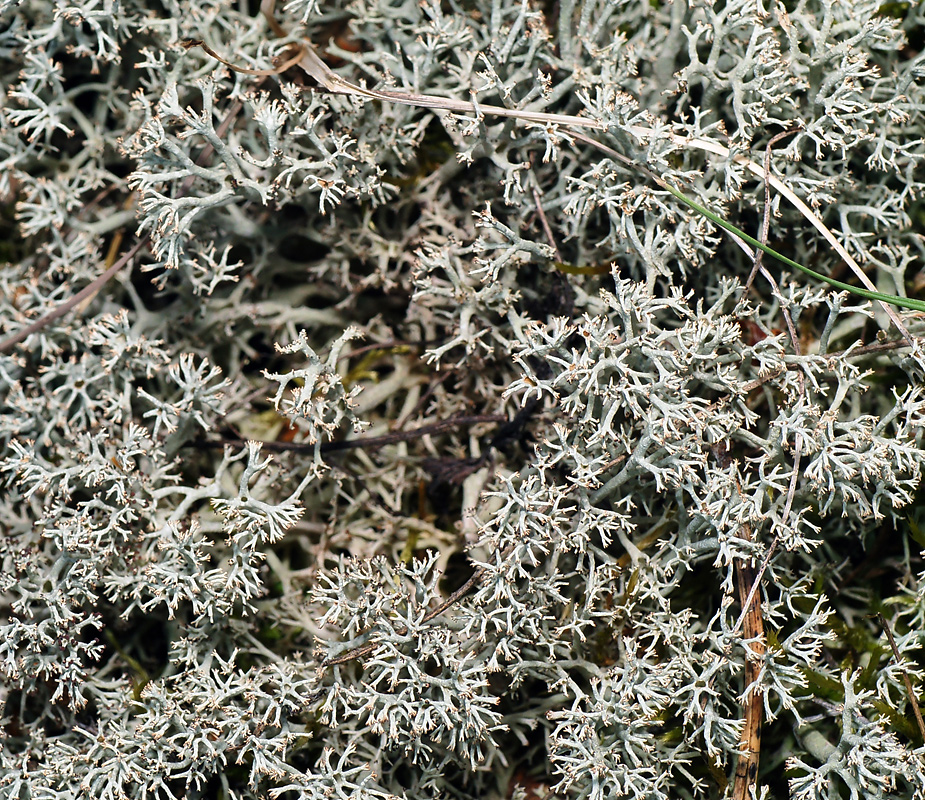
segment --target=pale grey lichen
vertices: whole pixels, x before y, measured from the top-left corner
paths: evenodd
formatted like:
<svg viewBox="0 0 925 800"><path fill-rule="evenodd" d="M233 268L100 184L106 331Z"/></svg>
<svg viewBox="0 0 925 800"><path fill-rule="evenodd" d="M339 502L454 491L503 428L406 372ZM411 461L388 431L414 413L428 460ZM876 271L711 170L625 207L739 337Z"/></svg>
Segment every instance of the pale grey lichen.
<svg viewBox="0 0 925 800"><path fill-rule="evenodd" d="M769 171L811 207L884 292L921 292L925 177L925 6L876 0L616 0L279 3L280 36L254 8L224 0L0 1L0 340L13 336L93 282L140 236L150 240L130 266L72 310L0 351L0 795L17 799L236 798L689 798L731 794L747 702L757 696L766 719L755 797L832 798L925 797L925 764L903 677L919 687L925 604L921 478L925 459L922 349L902 343L881 309L770 265L744 298L752 260L703 217L563 124L518 121L481 112L488 104L589 118L595 139L637 160L751 233L759 232L766 197L754 169L773 140ZM290 61L304 39L352 83L474 101L470 115L320 92L297 66L277 75L237 73L183 39L201 40L230 61L258 72ZM841 269L824 236L775 191L770 192L769 241L822 273ZM744 626L735 572L771 556L760 589L764 649ZM903 664L896 664L876 612L890 619ZM476 570L477 582L450 607L434 613ZM920 318L904 316L912 337L924 334Z"/></svg>

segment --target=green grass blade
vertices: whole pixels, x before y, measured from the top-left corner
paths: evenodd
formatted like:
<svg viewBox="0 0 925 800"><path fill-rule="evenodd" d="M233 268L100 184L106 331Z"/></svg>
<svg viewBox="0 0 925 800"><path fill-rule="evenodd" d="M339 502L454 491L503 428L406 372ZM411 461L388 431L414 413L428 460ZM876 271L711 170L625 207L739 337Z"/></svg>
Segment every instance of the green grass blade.
<svg viewBox="0 0 925 800"><path fill-rule="evenodd" d="M665 181L659 180L659 184L678 199L723 229L785 264L838 289L866 298L913 310L925 312L925 301L910 299L869 290L847 284L817 272L783 255L726 221L688 197Z"/></svg>

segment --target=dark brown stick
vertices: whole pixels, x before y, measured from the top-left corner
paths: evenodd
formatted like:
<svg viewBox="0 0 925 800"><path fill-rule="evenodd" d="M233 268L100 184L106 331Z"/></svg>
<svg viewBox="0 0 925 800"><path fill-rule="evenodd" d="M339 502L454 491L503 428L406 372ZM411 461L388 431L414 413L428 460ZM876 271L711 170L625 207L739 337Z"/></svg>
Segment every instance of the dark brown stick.
<svg viewBox="0 0 925 800"><path fill-rule="evenodd" d="M34 333L42 329L55 320L63 316L80 303L93 295L128 263L149 241L148 236L138 241L109 268L78 293L62 303L54 309L22 329L16 334L0 342L0 353L7 352Z"/></svg>
<svg viewBox="0 0 925 800"><path fill-rule="evenodd" d="M322 453L336 452L351 449L373 449L400 442L414 440L426 436L445 432L456 428L485 423L504 423L508 421L505 415L477 415L457 417L405 431L400 431L373 437L360 437L348 440L321 443L319 448ZM262 447L271 452L314 452L317 444L302 442L289 442L259 441ZM191 442L190 446L202 449L218 448L227 445L241 445L245 439L224 439Z"/></svg>
<svg viewBox="0 0 925 800"><path fill-rule="evenodd" d="M750 642L749 647L753 656L746 655L745 670L745 687L753 687L745 699L744 724L740 742L740 753L736 766L732 796L733 800L746 800L751 797L751 790L756 782L760 754L763 710L763 699L760 689L755 685L761 673L761 658L765 652L764 634L760 598L755 594L750 593L750 588L754 586L757 578L755 567L740 558L736 560L735 573L738 595L744 611L743 636ZM745 538L750 539L750 530L746 527L743 531Z"/></svg>
<svg viewBox="0 0 925 800"><path fill-rule="evenodd" d="M0 342L0 353L7 352L33 334L64 315L97 292L150 242L150 236L145 236L137 242L110 267L74 296L65 301L52 311L41 317L12 336ZM237 101L215 131L220 139L226 132L232 121L243 106ZM185 196L196 177L190 174L181 185L176 197ZM214 149L211 143L207 143L196 162L199 166L210 156Z"/></svg>
<svg viewBox="0 0 925 800"><path fill-rule="evenodd" d="M764 162L764 209L761 232L758 240L767 245L770 219L771 203L770 188L771 190L770 176L772 147L775 143L799 131L799 127L794 127L786 131L779 133L770 139L766 147ZM749 276L743 289L743 296L747 294L761 266L764 254L763 250L757 249L753 266Z"/></svg>
<svg viewBox="0 0 925 800"><path fill-rule="evenodd" d="M482 568L477 568L465 584L454 592L444 601L425 615L422 619L422 623L427 623L446 611L468 593L482 578L483 572ZM381 642L375 641L347 651L340 655L322 662L322 666L332 666L342 664L368 655L374 651ZM395 631L397 636L403 636L409 631L406 627Z"/></svg>

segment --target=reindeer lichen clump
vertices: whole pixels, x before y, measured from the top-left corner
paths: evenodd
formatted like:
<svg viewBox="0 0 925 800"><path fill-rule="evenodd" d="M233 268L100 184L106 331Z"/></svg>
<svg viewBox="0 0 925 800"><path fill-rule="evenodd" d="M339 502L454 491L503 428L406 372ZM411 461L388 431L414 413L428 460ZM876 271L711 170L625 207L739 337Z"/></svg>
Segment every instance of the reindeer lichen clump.
<svg viewBox="0 0 925 800"><path fill-rule="evenodd" d="M0 629L0 793L11 798L374 798L791 798L923 797L925 769L916 705L925 603L920 479L925 459L921 301L925 118L925 11L920 4L837 0L466 2L292 1L277 9L201 0L106 4L0 0ZM860 298L795 271L795 263L869 294ZM717 219L749 234L750 243L726 235ZM756 258L764 246L790 261Z"/></svg>

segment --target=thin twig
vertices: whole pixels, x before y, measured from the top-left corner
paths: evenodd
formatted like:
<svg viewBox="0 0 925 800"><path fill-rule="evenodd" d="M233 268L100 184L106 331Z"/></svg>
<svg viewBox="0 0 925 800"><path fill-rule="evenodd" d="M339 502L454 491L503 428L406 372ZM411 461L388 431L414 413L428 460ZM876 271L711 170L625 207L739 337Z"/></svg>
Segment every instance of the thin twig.
<svg viewBox="0 0 925 800"><path fill-rule="evenodd" d="M547 239L554 252L556 262L561 262L562 258L554 236L542 205L542 199L538 187L538 182L533 167L533 155L531 152L530 165L530 173L533 179L532 193L537 211L538 216Z"/></svg>
<svg viewBox="0 0 925 800"><path fill-rule="evenodd" d="M922 740L925 741L925 726L918 702L909 677L907 671L903 669L902 675L905 686L919 729ZM902 658L895 640L890 626L887 620L883 614L878 612L878 616L889 640L894 657L898 665L902 666Z"/></svg>
<svg viewBox="0 0 925 800"><path fill-rule="evenodd" d="M454 375L455 370L440 371L437 375L431 377L425 390L416 403L414 407L396 420L393 426L393 430L402 430L409 420L417 416L423 411L431 397L434 395L438 387Z"/></svg>
<svg viewBox="0 0 925 800"><path fill-rule="evenodd" d="M760 601L748 590L749 585L754 586L756 581L755 570L742 558L737 558L735 568L737 588L745 622L744 638L748 640L751 653L746 655L745 670L745 685L748 693L744 702L744 723L740 741L740 755L736 764L732 796L733 800L746 800L751 797L751 790L756 781L760 754L763 707L763 697L758 683L762 667L761 661L766 649ZM742 532L745 539L751 541L750 527L745 526Z"/></svg>
<svg viewBox="0 0 925 800"><path fill-rule="evenodd" d="M30 324L12 336L0 342L0 353L7 352L33 334L41 330L55 320L65 315L73 308L97 292L106 282L120 271L147 244L150 239L146 236L137 242L120 258L113 265L75 295L63 302L54 309Z"/></svg>
<svg viewBox="0 0 925 800"><path fill-rule="evenodd" d="M765 267L761 266L759 268L761 273L769 282L773 290L781 300L780 310L785 322L795 355L802 355L802 351L798 334L788 307L784 303L784 299L783 294L780 290L776 281ZM763 251L758 250L759 253Z"/></svg>
<svg viewBox="0 0 925 800"><path fill-rule="evenodd" d="M340 441L324 442L319 445L307 442L285 442L257 440L263 449L272 452L313 452L318 448L322 454L353 449L363 449L370 450L405 441L409 441L463 427L485 423L505 423L509 421L505 415L475 415L457 417L426 425L407 431L398 431L378 436L364 437ZM191 442L190 446L202 449L210 449L223 447L227 445L239 445L246 440L242 438L236 439L224 438Z"/></svg>
<svg viewBox="0 0 925 800"><path fill-rule="evenodd" d="M770 139L766 147L764 162L764 207L761 231L759 238L761 242L767 244L771 211L771 184L770 180L771 170L771 154L773 145L779 141L799 131L800 127L794 127L786 131L779 133ZM747 294L751 287L755 277L761 266L764 254L763 250L757 248L753 267L743 288L743 297Z"/></svg>
<svg viewBox="0 0 925 800"><path fill-rule="evenodd" d="M776 281L767 269L762 266L762 262L765 251L758 246L754 252L754 261L752 269L743 288L742 297L746 296L751 287L757 272L761 273L781 300L781 310L795 354L801 356L801 347L798 335L791 315ZM782 139L796 132L799 128L792 128L771 138L766 147L764 163L765 174L764 181L764 191L765 199L762 224L758 241L765 245L767 244L771 210L770 182L771 168L771 154L773 145ZM804 383L801 375L801 389L805 389Z"/></svg>
<svg viewBox="0 0 925 800"><path fill-rule="evenodd" d="M925 337L913 337L911 342L905 339L900 339L884 342L879 342L848 349L827 354L827 357L835 359L843 357L849 358L881 353L911 346L915 342L921 342L925 341Z"/></svg>
<svg viewBox="0 0 925 800"><path fill-rule="evenodd" d="M187 50L197 47L201 48L211 57L235 71L244 74L265 77L278 75L286 71L300 62L303 56L302 48L298 47L297 53L278 66L271 69L256 70L237 66L226 60L201 40L195 39L184 39L179 44Z"/></svg>
<svg viewBox="0 0 925 800"><path fill-rule="evenodd" d="M479 566L465 583L435 608L425 614L421 621L422 624L429 622L447 610L468 593L481 579L484 573L483 569ZM324 660L321 666L332 666L342 664L369 655L380 645L381 641L374 641L353 649L333 658ZM407 634L408 628L404 627L395 631L394 635L403 636Z"/></svg>
<svg viewBox="0 0 925 800"><path fill-rule="evenodd" d="M745 687L748 693L745 699L745 719L739 744L740 755L736 765L732 794L733 800L745 800L751 796L751 790L758 775L758 761L761 754L761 720L764 709L764 702L758 682L761 675L761 659L765 652L764 623L761 617L761 604L755 596L748 591L749 584L754 584L755 570L740 557L736 561L736 583L745 623L744 637L749 641L748 649L752 653L745 656ZM742 529L744 538L750 540L751 536L748 526Z"/></svg>
<svg viewBox="0 0 925 800"><path fill-rule="evenodd" d="M42 329L55 320L63 316L96 293L150 242L150 236L146 235L135 243L128 251L100 275L75 295L62 303L57 307L21 330L16 334L0 342L0 353L7 352L33 334ZM218 138L224 136L228 128L243 106L237 100L232 108L222 121L216 131ZM188 192L197 176L191 174L182 183L176 196L181 198ZM212 143L207 143L195 162L201 166L214 150Z"/></svg>
<svg viewBox="0 0 925 800"><path fill-rule="evenodd" d="M338 362L355 358L370 352L381 350L386 352L403 348L412 349L422 349L433 344L437 344L442 343L443 339L421 340L407 340L394 339L381 342L376 342L356 348L352 350L343 352L338 357Z"/></svg>
<svg viewBox="0 0 925 800"><path fill-rule="evenodd" d="M761 581L779 544L780 536L778 533L771 542L756 574L746 602L743 606L741 614L732 630L733 633L737 632L743 625L749 607L759 590ZM782 518L785 522L789 516L795 494L796 487L799 474L802 446L802 438L797 436L794 454L794 464Z"/></svg>
<svg viewBox="0 0 925 800"><path fill-rule="evenodd" d="M109 270L117 259L122 246L125 235L125 226L120 226L114 233L107 251L107 255L104 263ZM77 309L77 314L83 314L95 298L97 293L101 290L104 284L100 283L95 293L89 295L78 304ZM124 210L129 210L134 205L135 199L135 194L133 191L125 200L123 204Z"/></svg>

